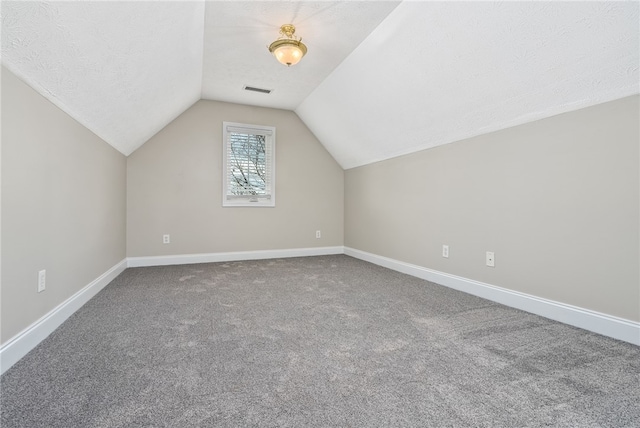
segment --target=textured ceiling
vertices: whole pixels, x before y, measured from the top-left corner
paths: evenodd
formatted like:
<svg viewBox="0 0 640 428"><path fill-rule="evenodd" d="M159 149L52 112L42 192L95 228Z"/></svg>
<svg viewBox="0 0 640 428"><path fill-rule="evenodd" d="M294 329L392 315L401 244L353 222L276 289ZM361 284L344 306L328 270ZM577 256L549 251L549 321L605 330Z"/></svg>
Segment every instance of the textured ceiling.
<svg viewBox="0 0 640 428"><path fill-rule="evenodd" d="M343 61L398 4L398 2L350 1L262 2L258 1L218 2L206 3L204 58L202 98L293 110ZM266 47L279 36L279 27L287 22L296 25L296 35L301 37L308 48L308 53L300 63L295 66L288 68L277 62ZM245 85L274 90L269 95L242 90Z"/></svg>
<svg viewBox="0 0 640 428"><path fill-rule="evenodd" d="M2 64L88 128L127 156L200 98L294 110L344 168L354 167L637 93L639 89L639 2L434 2L318 1L60 2L2 2ZM277 36L279 25L292 22L310 50L301 63L289 69L277 63L266 48ZM275 90L269 95L242 91L244 85Z"/></svg>
<svg viewBox="0 0 640 428"><path fill-rule="evenodd" d="M20 2L2 1L2 63L66 112L127 156L200 98L280 108L293 109L397 6L398 2L371 1L363 2L220 1L126 2ZM269 53L267 46L278 37L279 27L292 22L310 50L302 63L290 68L283 67ZM274 89L273 94L268 95L242 90L245 85Z"/></svg>
<svg viewBox="0 0 640 428"><path fill-rule="evenodd" d="M484 3L404 2L296 109L297 113L345 169L432 147L633 94L639 92L639 2L510 2Z"/></svg>
<svg viewBox="0 0 640 428"><path fill-rule="evenodd" d="M12 2L2 1L2 63L59 107L124 154L129 154L201 97L204 2L166 2L160 7L152 2Z"/></svg>

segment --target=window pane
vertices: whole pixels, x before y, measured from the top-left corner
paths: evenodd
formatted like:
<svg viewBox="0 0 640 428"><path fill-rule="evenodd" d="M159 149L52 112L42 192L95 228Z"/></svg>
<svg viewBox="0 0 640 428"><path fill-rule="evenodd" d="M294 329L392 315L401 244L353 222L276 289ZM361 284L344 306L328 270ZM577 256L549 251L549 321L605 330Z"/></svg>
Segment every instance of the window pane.
<svg viewBox="0 0 640 428"><path fill-rule="evenodd" d="M264 135L245 134L241 133L231 132L229 136L228 169L229 174L228 189L229 193L233 195L266 195L269 191L268 187L265 139Z"/></svg>
<svg viewBox="0 0 640 428"><path fill-rule="evenodd" d="M252 206L275 207L275 127L228 122L223 122L223 206Z"/></svg>

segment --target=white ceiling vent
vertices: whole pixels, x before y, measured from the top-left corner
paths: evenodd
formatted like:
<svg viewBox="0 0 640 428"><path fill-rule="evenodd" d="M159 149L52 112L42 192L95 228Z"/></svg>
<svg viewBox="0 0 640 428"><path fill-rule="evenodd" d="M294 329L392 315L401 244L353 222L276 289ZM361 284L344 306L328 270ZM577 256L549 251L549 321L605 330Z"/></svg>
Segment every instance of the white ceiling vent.
<svg viewBox="0 0 640 428"><path fill-rule="evenodd" d="M244 90L262 93L267 94L269 94L273 91L270 89L266 89L249 86L244 86Z"/></svg>

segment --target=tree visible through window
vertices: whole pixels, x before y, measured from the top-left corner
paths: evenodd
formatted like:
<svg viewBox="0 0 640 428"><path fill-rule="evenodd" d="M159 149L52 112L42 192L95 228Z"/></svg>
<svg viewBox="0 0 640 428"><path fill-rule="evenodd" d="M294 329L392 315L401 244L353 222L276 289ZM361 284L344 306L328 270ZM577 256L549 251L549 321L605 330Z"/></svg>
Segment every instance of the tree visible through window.
<svg viewBox="0 0 640 428"><path fill-rule="evenodd" d="M235 195L264 195L266 188L266 165L265 136L231 132L229 135L230 145L230 151L228 159L231 176L229 192Z"/></svg>
<svg viewBox="0 0 640 428"><path fill-rule="evenodd" d="M224 164L223 173L223 206L275 206L274 188L275 144L275 128L270 127L224 122L223 127L224 154L223 159Z"/></svg>

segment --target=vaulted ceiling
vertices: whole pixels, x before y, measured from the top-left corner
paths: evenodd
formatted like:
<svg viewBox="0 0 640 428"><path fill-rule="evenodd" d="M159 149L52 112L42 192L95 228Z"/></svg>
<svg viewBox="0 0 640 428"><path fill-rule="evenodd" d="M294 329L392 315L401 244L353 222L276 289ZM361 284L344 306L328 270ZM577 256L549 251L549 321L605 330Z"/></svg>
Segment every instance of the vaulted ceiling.
<svg viewBox="0 0 640 428"><path fill-rule="evenodd" d="M354 167L634 94L640 92L639 2L430 2L319 1L29 2L2 1L2 63L52 102L124 154L131 153L200 98L294 110L344 169ZM278 28L291 22L310 50L297 66L288 68L278 64L266 48L278 35ZM269 95L242 90L245 85L274 90Z"/></svg>

